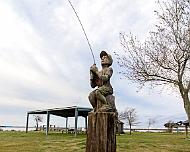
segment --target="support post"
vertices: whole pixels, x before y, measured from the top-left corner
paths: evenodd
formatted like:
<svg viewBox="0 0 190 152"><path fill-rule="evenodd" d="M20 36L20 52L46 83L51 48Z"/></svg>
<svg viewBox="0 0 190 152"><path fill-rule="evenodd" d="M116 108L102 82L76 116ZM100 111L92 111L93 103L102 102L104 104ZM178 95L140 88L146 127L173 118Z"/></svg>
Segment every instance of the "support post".
<svg viewBox="0 0 190 152"><path fill-rule="evenodd" d="M77 127L78 115L78 110L79 109L75 108L75 138L77 134Z"/></svg>
<svg viewBox="0 0 190 152"><path fill-rule="evenodd" d="M85 116L85 127L87 133L87 116Z"/></svg>
<svg viewBox="0 0 190 152"><path fill-rule="evenodd" d="M28 128L29 120L29 113L27 113L27 117L26 126L26 134L28 132Z"/></svg>
<svg viewBox="0 0 190 152"><path fill-rule="evenodd" d="M48 110L47 113L47 120L46 131L46 135L48 135L49 130L49 126L50 114Z"/></svg>
<svg viewBox="0 0 190 152"><path fill-rule="evenodd" d="M68 117L66 117L66 133L68 133Z"/></svg>

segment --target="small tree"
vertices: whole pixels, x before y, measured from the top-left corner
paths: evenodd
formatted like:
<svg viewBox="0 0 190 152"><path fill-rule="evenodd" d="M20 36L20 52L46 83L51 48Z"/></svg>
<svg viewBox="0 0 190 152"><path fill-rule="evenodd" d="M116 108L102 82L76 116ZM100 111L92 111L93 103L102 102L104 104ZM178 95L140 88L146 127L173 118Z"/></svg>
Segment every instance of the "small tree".
<svg viewBox="0 0 190 152"><path fill-rule="evenodd" d="M38 131L39 122L43 122L43 117L40 115L33 115L34 119L36 123L36 131Z"/></svg>
<svg viewBox="0 0 190 152"><path fill-rule="evenodd" d="M134 126L138 124L140 122L137 122L137 113L135 108L131 108L127 107L123 112L119 112L119 116L118 116L120 120L125 120L128 125L129 125L130 131L130 136L131 134L131 130L132 126Z"/></svg>
<svg viewBox="0 0 190 152"><path fill-rule="evenodd" d="M179 125L176 123L175 123L171 120L169 121L165 124L164 125L167 129L168 127L168 132L171 132L172 134L174 126L176 129Z"/></svg>
<svg viewBox="0 0 190 152"><path fill-rule="evenodd" d="M149 118L148 121L148 132L150 128L150 127L157 122L156 121L156 120L152 118Z"/></svg>

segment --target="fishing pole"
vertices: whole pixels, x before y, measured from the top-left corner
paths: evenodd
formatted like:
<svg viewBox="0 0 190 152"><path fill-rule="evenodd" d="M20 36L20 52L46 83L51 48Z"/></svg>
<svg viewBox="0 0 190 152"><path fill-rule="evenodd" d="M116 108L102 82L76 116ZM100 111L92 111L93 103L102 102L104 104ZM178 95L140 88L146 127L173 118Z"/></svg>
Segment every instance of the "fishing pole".
<svg viewBox="0 0 190 152"><path fill-rule="evenodd" d="M68 0L68 1L72 8L81 26L86 39L91 52L93 59L95 65L95 59L92 48L90 44L89 40L86 33L82 23L75 9L70 0Z"/></svg>

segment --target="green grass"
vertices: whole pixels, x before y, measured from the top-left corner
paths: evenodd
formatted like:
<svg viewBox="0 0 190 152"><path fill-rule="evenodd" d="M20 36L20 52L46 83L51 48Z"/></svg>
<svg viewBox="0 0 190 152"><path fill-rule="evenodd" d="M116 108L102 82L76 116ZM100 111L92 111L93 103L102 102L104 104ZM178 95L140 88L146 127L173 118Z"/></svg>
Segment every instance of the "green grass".
<svg viewBox="0 0 190 152"><path fill-rule="evenodd" d="M0 132L0 152L85 152L86 135L83 134L76 137L75 138L73 134L51 133L47 136L42 132L30 132L26 134L25 132L10 132L12 131L7 132L3 131L5 132ZM172 134L168 133L142 133L138 132L131 135L127 134L123 135L117 135L117 152L190 152L190 140L185 139L185 134L179 133Z"/></svg>
<svg viewBox="0 0 190 152"><path fill-rule="evenodd" d="M117 151L119 152L123 152L127 151L132 152L190 152L190 140L185 139L185 134L179 133L172 134L170 133L142 133L138 132L140 133L134 133L130 136L131 135L127 135L117 136Z"/></svg>

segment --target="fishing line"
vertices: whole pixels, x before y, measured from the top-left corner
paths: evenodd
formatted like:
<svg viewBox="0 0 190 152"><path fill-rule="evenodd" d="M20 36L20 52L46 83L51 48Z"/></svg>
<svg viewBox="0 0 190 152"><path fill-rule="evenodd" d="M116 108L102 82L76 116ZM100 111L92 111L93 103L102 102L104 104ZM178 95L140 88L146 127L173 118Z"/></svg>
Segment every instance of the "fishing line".
<svg viewBox="0 0 190 152"><path fill-rule="evenodd" d="M82 23L75 9L70 0L68 0L68 1L72 8L81 26L86 39L88 44L93 58L94 63L95 65L95 59L92 48L90 44L89 40L86 33Z"/></svg>

